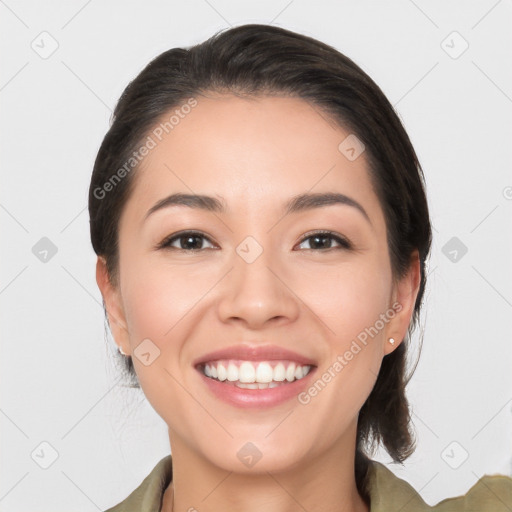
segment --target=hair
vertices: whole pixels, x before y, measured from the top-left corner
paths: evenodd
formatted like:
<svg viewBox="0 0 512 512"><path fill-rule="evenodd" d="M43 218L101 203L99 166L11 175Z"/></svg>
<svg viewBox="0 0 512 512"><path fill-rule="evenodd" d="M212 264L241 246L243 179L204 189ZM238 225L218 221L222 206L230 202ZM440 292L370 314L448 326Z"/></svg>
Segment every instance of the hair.
<svg viewBox="0 0 512 512"><path fill-rule="evenodd" d="M110 279L115 286L118 281L118 224L124 207L133 189L137 166L133 158L136 151L165 114L196 96L212 92L238 95L243 97L284 96L299 98L316 107L341 127L356 135L363 143L371 181L385 216L389 254L394 278L401 278L410 268L412 254L418 250L421 272L420 285L407 335L399 346L384 358L374 386L358 416L355 466L356 480L359 492L368 501L369 456L380 442L395 462L403 462L414 450L411 416L405 388L412 374L406 375L407 348L411 334L418 322L426 281L426 262L430 249L432 234L422 169L410 140L398 116L382 91L366 73L352 61L334 48L312 38L276 26L249 24L219 32L204 42L187 48L172 48L152 60L124 90L113 113L111 125L103 140L95 161L89 192L90 233L94 251L105 258ZM137 382L131 357L124 356L127 374Z"/></svg>

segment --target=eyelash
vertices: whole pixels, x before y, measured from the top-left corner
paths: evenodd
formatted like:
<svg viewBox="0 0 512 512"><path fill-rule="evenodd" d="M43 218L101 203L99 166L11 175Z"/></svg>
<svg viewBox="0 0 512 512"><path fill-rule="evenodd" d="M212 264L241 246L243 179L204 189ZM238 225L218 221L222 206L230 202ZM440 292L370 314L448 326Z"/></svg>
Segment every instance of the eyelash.
<svg viewBox="0 0 512 512"><path fill-rule="evenodd" d="M326 251L333 249L342 249L349 250L354 249L350 241L344 237L338 234L331 231L325 230L317 230L308 233L303 237L299 243L299 245L305 241L316 236L320 236L329 238L333 240L338 243L341 247L331 247L323 250ZM322 251L320 248L315 251ZM307 249L310 250L316 250L314 249Z"/></svg>
<svg viewBox="0 0 512 512"><path fill-rule="evenodd" d="M326 230L317 230L306 234L301 240L298 245L300 245L311 238L318 236L327 237L341 245L338 247L330 247L326 249L305 249L308 250L317 252L319 251L323 252L335 249L353 250L353 246L349 240L333 232ZM199 237L208 241L213 244L211 240L202 233L197 231L182 231L169 236L157 245L156 249L161 249L176 250L182 252L198 252L205 249L185 249L171 246L172 243L183 238L194 236Z"/></svg>

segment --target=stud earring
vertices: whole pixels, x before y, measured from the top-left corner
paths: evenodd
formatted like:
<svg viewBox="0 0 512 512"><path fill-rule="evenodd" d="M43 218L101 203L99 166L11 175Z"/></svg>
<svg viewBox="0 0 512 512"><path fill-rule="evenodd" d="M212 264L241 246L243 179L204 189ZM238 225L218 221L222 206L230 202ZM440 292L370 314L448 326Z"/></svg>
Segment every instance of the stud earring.
<svg viewBox="0 0 512 512"><path fill-rule="evenodd" d="M119 353L124 356L128 355L125 353L124 352L121 346L119 346L118 349Z"/></svg>
<svg viewBox="0 0 512 512"><path fill-rule="evenodd" d="M391 345L394 345L395 343L395 339L393 338L389 338L388 340Z"/></svg>

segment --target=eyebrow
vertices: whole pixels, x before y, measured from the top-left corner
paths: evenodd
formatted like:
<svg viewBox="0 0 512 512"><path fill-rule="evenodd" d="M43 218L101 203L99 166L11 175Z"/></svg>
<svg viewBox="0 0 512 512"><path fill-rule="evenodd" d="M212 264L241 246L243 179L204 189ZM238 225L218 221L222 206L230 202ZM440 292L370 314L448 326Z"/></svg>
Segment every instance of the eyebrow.
<svg viewBox="0 0 512 512"><path fill-rule="evenodd" d="M294 197L286 204L286 214L298 212L316 208L338 204L346 205L355 208L364 216L367 221L371 224L370 218L362 205L350 197L340 193L306 193Z"/></svg>
<svg viewBox="0 0 512 512"><path fill-rule="evenodd" d="M216 198L211 196L191 194L175 193L159 201L147 211L145 218L149 217L153 213L164 208L178 205L179 206L184 206L201 209L208 211L222 213L226 212L226 208L223 202Z"/></svg>
<svg viewBox="0 0 512 512"><path fill-rule="evenodd" d="M346 195L339 193L304 193L291 198L284 206L285 214L295 213L337 204L347 205L356 209L364 216L367 221L371 224L368 214L361 204ZM155 212L164 208L175 206L186 206L216 213L226 213L226 208L225 203L221 200L215 197L204 195L176 193L170 195L159 201L155 205L150 208L146 214L145 219Z"/></svg>

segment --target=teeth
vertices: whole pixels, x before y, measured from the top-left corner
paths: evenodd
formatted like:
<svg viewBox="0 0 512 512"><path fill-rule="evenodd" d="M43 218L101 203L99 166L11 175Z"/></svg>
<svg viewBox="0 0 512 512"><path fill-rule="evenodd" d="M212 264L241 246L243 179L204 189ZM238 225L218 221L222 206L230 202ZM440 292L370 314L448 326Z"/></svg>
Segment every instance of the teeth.
<svg viewBox="0 0 512 512"><path fill-rule="evenodd" d="M256 372L256 380L260 383L267 383L272 382L273 378L273 370L271 366L267 362L259 363Z"/></svg>
<svg viewBox="0 0 512 512"><path fill-rule="evenodd" d="M220 363L217 366L217 379L220 381L225 381L227 378L227 371L224 365Z"/></svg>
<svg viewBox="0 0 512 512"><path fill-rule="evenodd" d="M243 389L264 389L278 387L276 386L280 385L275 382L265 383L244 383L239 382L235 383L235 387L236 386Z"/></svg>
<svg viewBox="0 0 512 512"><path fill-rule="evenodd" d="M256 379L256 372L253 365L248 362L244 362L240 365L239 372L239 381L243 383L254 383ZM252 389L254 388L249 388Z"/></svg>
<svg viewBox="0 0 512 512"><path fill-rule="evenodd" d="M232 382L240 380L239 379L239 374L238 367L232 363L229 363L227 370L227 380Z"/></svg>
<svg viewBox="0 0 512 512"><path fill-rule="evenodd" d="M238 387L246 389L259 389L258 384L256 383L244 383L241 381L234 384Z"/></svg>
<svg viewBox="0 0 512 512"><path fill-rule="evenodd" d="M270 362L263 361L258 363L246 361L239 361L237 365L234 361L219 361L210 363L204 365L203 371L206 376L220 381L227 381L235 383L236 386L246 389L264 389L276 387L285 381L290 382L301 379L307 375L311 370L311 366L307 365L302 366L292 362L284 363L279 361L273 368Z"/></svg>
<svg viewBox="0 0 512 512"><path fill-rule="evenodd" d="M291 382L296 379L295 378L296 368L294 363L291 363L286 370L286 372L285 377L287 381ZM297 369L298 370L300 369L300 365ZM298 378L302 378L302 371L301 373L301 377Z"/></svg>
<svg viewBox="0 0 512 512"><path fill-rule="evenodd" d="M279 382L281 382L285 380L286 372L284 365L282 363L278 363L274 369L274 373L273 380Z"/></svg>

